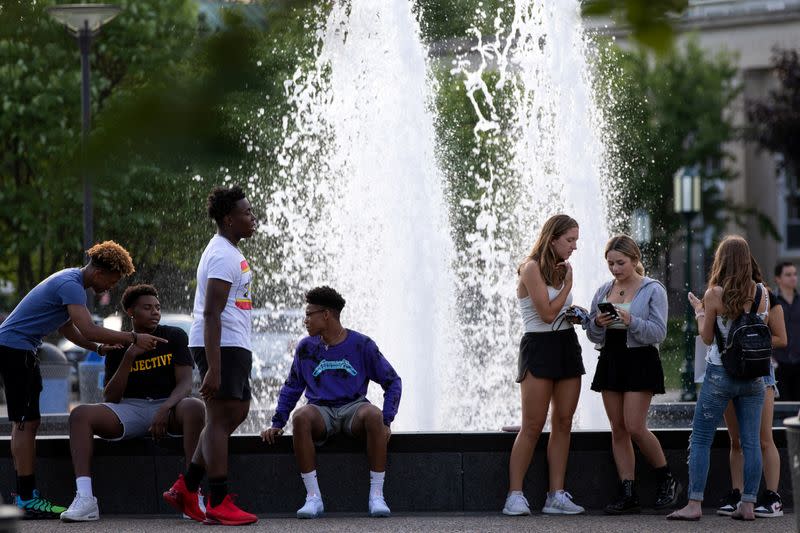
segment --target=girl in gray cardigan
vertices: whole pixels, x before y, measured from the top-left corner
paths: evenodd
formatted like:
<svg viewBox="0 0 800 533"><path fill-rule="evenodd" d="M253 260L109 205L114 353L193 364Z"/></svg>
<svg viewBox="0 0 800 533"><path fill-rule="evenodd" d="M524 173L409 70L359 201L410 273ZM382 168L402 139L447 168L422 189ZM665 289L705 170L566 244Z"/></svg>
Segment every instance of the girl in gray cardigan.
<svg viewBox="0 0 800 533"><path fill-rule="evenodd" d="M601 393L605 409L611 425L613 453L621 482L619 497L604 508L607 514L622 514L637 513L641 510L634 483L635 459L632 441L636 443L648 461L656 470L658 477L655 509L664 509L674 505L680 491L670 471L659 441L646 425L646 418L653 394L664 394L664 378L658 348L666 336L667 296L663 284L644 275L640 251L634 240L625 235L617 235L606 244L605 255L609 269L614 278L599 288L592 301L587 333L590 340L596 343L600 353L591 389Z"/></svg>

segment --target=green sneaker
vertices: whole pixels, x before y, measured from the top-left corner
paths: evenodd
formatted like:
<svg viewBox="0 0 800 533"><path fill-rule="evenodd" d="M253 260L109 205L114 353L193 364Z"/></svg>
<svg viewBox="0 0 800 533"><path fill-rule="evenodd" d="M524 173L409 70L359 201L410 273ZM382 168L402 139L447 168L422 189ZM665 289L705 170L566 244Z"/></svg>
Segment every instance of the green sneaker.
<svg viewBox="0 0 800 533"><path fill-rule="evenodd" d="M61 513L67 510L68 508L56 505L40 495L39 491L35 489L31 499L27 500L23 500L18 496L15 497L16 506L25 512L23 519L56 519L60 518Z"/></svg>

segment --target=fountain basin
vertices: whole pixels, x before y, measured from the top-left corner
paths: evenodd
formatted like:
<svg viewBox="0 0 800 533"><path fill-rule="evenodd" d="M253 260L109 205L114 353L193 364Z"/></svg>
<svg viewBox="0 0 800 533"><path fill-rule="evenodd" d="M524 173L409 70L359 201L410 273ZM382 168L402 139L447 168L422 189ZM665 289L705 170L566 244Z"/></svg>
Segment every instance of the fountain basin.
<svg viewBox="0 0 800 533"><path fill-rule="evenodd" d="M511 433L409 433L394 434L390 443L385 495L394 512L500 512L506 494L508 458L515 435ZM156 443L147 438L118 443L95 440L94 491L104 514L173 514L173 510L161 501L161 494L184 469L180 439L166 439ZM274 446L266 446L257 435L236 435L230 441L230 469L231 491L238 494L243 508L261 514L291 514L301 505L305 494L292 451L291 436L282 436ZM319 451L317 472L327 512L366 512L368 489L368 470L363 444L345 438L335 438ZM611 451L610 432L578 431L573 434L566 484L576 501L590 510L600 510L616 492L617 482ZM56 502L70 502L74 494L74 481L67 437L46 435L38 440L37 483L43 493ZM720 429L714 439L706 498L709 506L714 506L729 488L727 432ZM684 429L654 430L677 477L686 487L688 430ZM546 447L549 435L544 433L537 446L534 459L525 481L525 492L533 508L542 508L547 487ZM787 507L793 502L784 429L775 429L775 440L781 454L782 470L780 492ZM636 457L642 506L652 506L655 487L654 475L641 457ZM10 484L14 474L10 454L10 439L0 438L0 470Z"/></svg>

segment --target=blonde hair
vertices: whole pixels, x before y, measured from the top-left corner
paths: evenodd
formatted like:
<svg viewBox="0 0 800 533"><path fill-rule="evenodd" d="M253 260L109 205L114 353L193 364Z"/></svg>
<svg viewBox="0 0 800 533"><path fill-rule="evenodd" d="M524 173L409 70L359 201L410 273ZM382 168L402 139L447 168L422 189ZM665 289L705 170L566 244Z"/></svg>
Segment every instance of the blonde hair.
<svg viewBox="0 0 800 533"><path fill-rule="evenodd" d="M537 239L531 251L522 263L518 266L517 273L521 272L522 267L529 261L537 261L543 279L547 285L555 287L560 286L566 274L565 268L557 265L564 260L557 256L551 245L552 241L558 238L571 229L579 227L577 221L565 214L559 214L551 217L545 222Z"/></svg>
<svg viewBox="0 0 800 533"><path fill-rule="evenodd" d="M604 257L606 257L610 251L616 251L628 257L634 265L636 273L643 276L645 272L641 259L641 252L636 242L628 235L621 234L613 237L609 240L605 248L605 252Z"/></svg>
<svg viewBox="0 0 800 533"><path fill-rule="evenodd" d="M736 235L732 235L725 238L718 246L715 253L708 284L709 289L718 285L723 289L722 300L726 318L732 319L739 316L748 302L753 303L753 297L751 293L752 281L752 258L749 247L745 239Z"/></svg>
<svg viewBox="0 0 800 533"><path fill-rule="evenodd" d="M129 276L135 272L135 268L130 255L124 248L115 242L109 240L93 246L87 251L90 261L93 266L105 269L109 271L119 273L125 276Z"/></svg>

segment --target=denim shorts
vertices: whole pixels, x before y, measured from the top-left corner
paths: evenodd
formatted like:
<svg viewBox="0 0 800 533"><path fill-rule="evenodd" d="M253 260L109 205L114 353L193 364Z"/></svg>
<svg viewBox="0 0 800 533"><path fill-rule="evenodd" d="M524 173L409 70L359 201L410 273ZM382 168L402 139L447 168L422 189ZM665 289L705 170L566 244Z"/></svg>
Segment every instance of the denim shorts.
<svg viewBox="0 0 800 533"><path fill-rule="evenodd" d="M775 399L779 398L779 393L776 380L775 373L775 365L771 363L770 368L770 373L768 376L764 376L763 379L765 387L772 387L774 391L774 397Z"/></svg>

